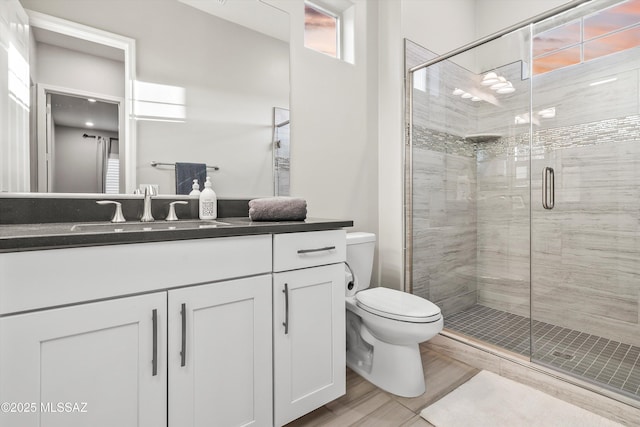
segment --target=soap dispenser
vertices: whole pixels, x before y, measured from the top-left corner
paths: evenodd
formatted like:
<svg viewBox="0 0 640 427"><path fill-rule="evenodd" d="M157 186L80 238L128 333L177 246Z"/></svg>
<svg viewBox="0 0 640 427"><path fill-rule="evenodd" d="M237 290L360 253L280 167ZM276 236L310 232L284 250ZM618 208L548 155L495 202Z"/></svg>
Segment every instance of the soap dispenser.
<svg viewBox="0 0 640 427"><path fill-rule="evenodd" d="M198 180L199 179L194 179L193 182L192 186L192 190L189 194L189 196L197 198L199 198L200 194L201 194L199 185Z"/></svg>
<svg viewBox="0 0 640 427"><path fill-rule="evenodd" d="M217 198L215 193L212 187L211 179L207 176L203 191L200 193L199 200L199 219L217 219Z"/></svg>

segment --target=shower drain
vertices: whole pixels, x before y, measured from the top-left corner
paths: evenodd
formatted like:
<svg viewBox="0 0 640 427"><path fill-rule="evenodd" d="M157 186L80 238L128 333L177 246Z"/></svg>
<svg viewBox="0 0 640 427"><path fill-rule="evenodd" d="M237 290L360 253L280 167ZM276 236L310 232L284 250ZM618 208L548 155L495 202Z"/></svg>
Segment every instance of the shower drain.
<svg viewBox="0 0 640 427"><path fill-rule="evenodd" d="M563 353L557 351L552 352L553 356L562 358L568 360L569 360L573 359L574 355Z"/></svg>

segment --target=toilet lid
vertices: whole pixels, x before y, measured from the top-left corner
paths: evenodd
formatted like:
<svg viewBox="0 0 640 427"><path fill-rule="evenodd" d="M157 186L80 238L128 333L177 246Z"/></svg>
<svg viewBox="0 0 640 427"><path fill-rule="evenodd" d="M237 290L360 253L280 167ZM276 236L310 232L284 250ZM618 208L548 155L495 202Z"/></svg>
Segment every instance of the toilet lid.
<svg viewBox="0 0 640 427"><path fill-rule="evenodd" d="M441 313L440 308L431 302L418 296L400 291L382 287L377 287L364 290L356 293L356 300L359 307L374 314L393 319L418 323L425 323L437 321L441 318Z"/></svg>

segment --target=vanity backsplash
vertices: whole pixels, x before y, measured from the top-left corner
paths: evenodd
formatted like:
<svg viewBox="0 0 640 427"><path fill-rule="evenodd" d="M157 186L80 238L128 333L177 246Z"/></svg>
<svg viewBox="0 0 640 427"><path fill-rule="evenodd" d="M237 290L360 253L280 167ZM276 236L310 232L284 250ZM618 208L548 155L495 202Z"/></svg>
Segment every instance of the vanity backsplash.
<svg viewBox="0 0 640 427"><path fill-rule="evenodd" d="M31 224L73 222L110 221L113 215L114 207L95 204L97 200L113 200L121 203L123 213L127 221L139 221L143 212L143 196L112 197L106 196L91 198L47 197L0 197L0 225L19 224ZM169 203L178 200L184 200L190 202L185 205L176 205L176 213L179 219L198 219L198 200L184 197L158 196L152 199L152 215L157 220L165 220L169 210ZM248 217L248 199L222 199L217 202L218 217Z"/></svg>

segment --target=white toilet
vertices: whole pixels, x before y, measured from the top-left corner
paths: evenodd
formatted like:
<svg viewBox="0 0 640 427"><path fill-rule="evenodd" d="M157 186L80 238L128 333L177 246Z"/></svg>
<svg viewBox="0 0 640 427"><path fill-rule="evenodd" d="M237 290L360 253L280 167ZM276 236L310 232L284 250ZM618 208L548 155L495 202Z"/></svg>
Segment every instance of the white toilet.
<svg viewBox="0 0 640 427"><path fill-rule="evenodd" d="M424 375L419 347L419 343L429 340L443 329L443 319L439 307L427 300L411 294L383 287L369 288L373 264L373 259L376 236L371 233L347 233L346 303L347 353L347 366L380 388L397 395L407 397L420 396L425 390Z"/></svg>

